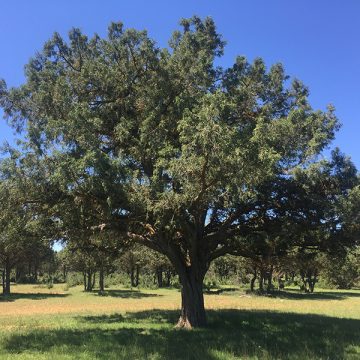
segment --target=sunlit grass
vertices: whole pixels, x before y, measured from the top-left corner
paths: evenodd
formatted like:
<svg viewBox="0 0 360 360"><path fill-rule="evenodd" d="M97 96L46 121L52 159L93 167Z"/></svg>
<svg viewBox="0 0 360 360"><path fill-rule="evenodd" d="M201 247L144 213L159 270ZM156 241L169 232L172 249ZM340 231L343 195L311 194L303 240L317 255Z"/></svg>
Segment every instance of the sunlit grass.
<svg viewBox="0 0 360 360"><path fill-rule="evenodd" d="M41 288L28 285L13 286L14 295L8 299L0 298L0 359L360 359L360 291L319 291L314 294L302 294L296 291L284 292L275 297L252 296L236 289L226 289L218 294L209 294L205 296L209 320L208 328L191 331L177 331L173 326L177 319L180 300L179 290L173 289L149 290L110 289L102 297L96 293L84 293L80 286L66 291L61 284L51 289Z"/></svg>

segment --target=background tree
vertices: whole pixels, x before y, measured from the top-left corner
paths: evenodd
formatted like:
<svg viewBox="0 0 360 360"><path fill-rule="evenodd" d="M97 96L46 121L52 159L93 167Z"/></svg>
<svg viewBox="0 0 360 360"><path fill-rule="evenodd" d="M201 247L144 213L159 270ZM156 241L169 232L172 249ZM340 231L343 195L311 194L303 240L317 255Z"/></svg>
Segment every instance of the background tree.
<svg viewBox="0 0 360 360"><path fill-rule="evenodd" d="M153 251L149 249L142 247L144 263L146 270L151 273L154 277L154 283L156 283L159 288L165 287L169 287L171 284L171 280L174 275L174 269L167 257L166 257L158 252ZM144 255L144 251L146 252Z"/></svg>
<svg viewBox="0 0 360 360"><path fill-rule="evenodd" d="M351 249L345 254L332 254L326 257L323 264L323 270L321 274L325 281L328 285L333 286L340 289L349 289L355 286L360 284L360 251L359 247L355 247L357 248Z"/></svg>

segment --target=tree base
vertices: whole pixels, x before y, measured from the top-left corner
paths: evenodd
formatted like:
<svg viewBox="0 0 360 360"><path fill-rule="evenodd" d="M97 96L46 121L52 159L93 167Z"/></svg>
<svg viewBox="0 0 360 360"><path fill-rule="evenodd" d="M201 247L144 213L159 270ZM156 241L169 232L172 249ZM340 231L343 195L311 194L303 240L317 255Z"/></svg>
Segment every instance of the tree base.
<svg viewBox="0 0 360 360"><path fill-rule="evenodd" d="M193 327L190 322L186 319L184 319L181 317L180 317L175 327L177 329L182 329L189 330L193 329Z"/></svg>

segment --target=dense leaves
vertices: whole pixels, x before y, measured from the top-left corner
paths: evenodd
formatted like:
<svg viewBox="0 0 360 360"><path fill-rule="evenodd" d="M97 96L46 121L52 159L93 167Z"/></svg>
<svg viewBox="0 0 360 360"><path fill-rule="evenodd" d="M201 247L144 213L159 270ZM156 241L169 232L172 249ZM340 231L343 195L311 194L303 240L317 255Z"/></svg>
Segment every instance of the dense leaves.
<svg viewBox="0 0 360 360"><path fill-rule="evenodd" d="M251 63L239 56L230 68L216 67L217 58L223 54L224 43L212 20L194 18L182 20L180 30L174 32L167 48L159 48L146 32L123 28L121 23L110 24L107 38L102 39L97 35L90 39L78 29L70 30L68 42L57 33L27 65L25 85L7 90L5 83L0 86L0 103L10 124L25 134L24 153L20 158L34 157L44 177L37 184L50 190L40 194L49 214L62 225L61 238L67 241L80 242L87 238L107 233L125 243L133 241L139 242L167 256L179 275L183 288L183 308L179 326L203 325L205 321L202 293L202 282L212 260L227 253L249 254L275 240L284 251L292 244L284 235L291 229L300 231L290 235L298 244L309 245L309 239L320 238L325 230L327 239L346 226L336 212L338 204L356 182L356 172L352 164L336 152L331 162L316 162L316 156L330 143L339 125L331 106L324 112L312 109L308 101L308 90L298 79L290 82L281 64L275 64L269 70L260 58ZM303 230L309 225L306 235Z"/></svg>

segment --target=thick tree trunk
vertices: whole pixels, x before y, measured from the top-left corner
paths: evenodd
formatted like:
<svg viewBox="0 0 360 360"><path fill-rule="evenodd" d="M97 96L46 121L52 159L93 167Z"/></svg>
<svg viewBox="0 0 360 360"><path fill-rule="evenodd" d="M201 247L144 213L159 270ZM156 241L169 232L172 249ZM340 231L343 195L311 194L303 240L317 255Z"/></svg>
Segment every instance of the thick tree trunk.
<svg viewBox="0 0 360 360"><path fill-rule="evenodd" d="M104 292L104 270L101 268L99 272L99 286L100 292Z"/></svg>
<svg viewBox="0 0 360 360"><path fill-rule="evenodd" d="M177 328L183 328L190 329L194 327L202 327L207 324L204 304L203 287L203 281L205 273L201 274L197 273L189 267L178 273L182 287L181 292L181 314L177 324Z"/></svg>

